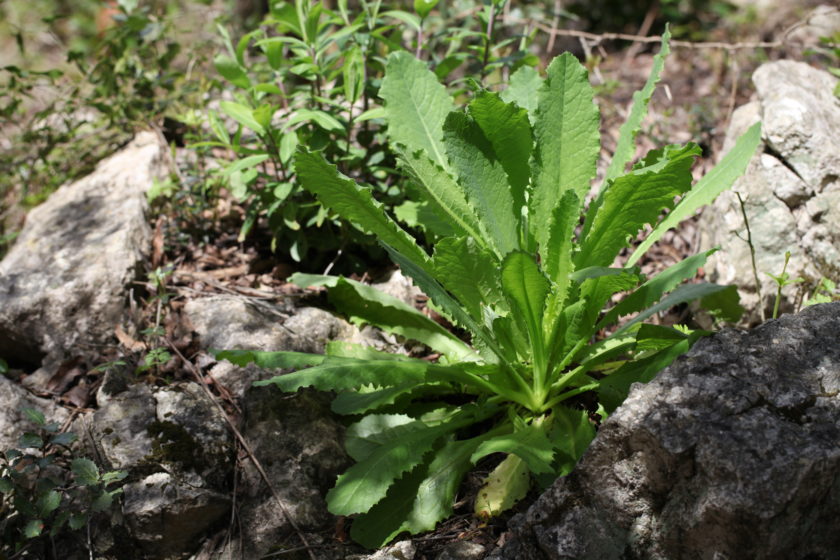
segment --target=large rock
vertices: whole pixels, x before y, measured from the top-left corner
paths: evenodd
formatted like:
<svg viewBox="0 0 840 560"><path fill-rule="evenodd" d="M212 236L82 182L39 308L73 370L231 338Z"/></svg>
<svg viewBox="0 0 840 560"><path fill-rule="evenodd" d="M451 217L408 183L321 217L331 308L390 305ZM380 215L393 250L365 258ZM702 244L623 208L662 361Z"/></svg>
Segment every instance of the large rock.
<svg viewBox="0 0 840 560"><path fill-rule="evenodd" d="M137 384L109 397L102 407L82 422L86 442L93 442L93 455L107 469L125 470L130 474L124 487L123 514L130 538L138 545L143 557L158 558L176 558L196 547L200 535L230 510L229 490L235 452L230 431L223 417L196 383L176 383L155 391L146 384Z"/></svg>
<svg viewBox="0 0 840 560"><path fill-rule="evenodd" d="M28 420L23 410L27 408L38 410L44 414L48 422L55 422L62 424L68 417L67 411L52 401L34 396L18 384L0 374L0 454L8 449L17 447L19 437L26 431L35 431L36 427Z"/></svg>
<svg viewBox="0 0 840 560"><path fill-rule="evenodd" d="M129 283L134 280L148 250L151 233L146 218L146 191L156 178L163 178L166 171L165 150L154 133L141 133L123 150L100 163L95 172L82 180L61 187L44 203L31 211L17 241L0 265L0 357L37 366L45 355L82 354L93 344L101 343L111 336L122 315Z"/></svg>
<svg viewBox="0 0 840 560"><path fill-rule="evenodd" d="M760 308L772 308L777 286L768 274L782 274L786 251L792 252L787 271L792 278L801 277L805 282L788 286L783 291L783 309L792 309L795 301L814 288L822 276L837 279L840 275L840 128L840 100L833 94L838 80L826 72L792 61L778 61L762 65L753 75L758 99L736 111L727 135L725 150L755 121L762 121L764 148L754 157L745 174L704 213L701 222L701 249L719 246L723 249L711 257L708 266L712 279L720 283L738 285L742 294L742 302L751 312L748 322L760 322ZM756 253L756 265L764 302L758 302L744 220L736 192L742 195Z"/></svg>
<svg viewBox="0 0 840 560"><path fill-rule="evenodd" d="M648 385L636 385L623 405L608 419L573 474L556 482L527 512L512 521L514 537L493 559L581 559L604 560L631 558L660 559L757 559L826 560L838 558L840 505L840 302L811 307L797 315L785 315L750 332L724 331L703 340Z"/></svg>

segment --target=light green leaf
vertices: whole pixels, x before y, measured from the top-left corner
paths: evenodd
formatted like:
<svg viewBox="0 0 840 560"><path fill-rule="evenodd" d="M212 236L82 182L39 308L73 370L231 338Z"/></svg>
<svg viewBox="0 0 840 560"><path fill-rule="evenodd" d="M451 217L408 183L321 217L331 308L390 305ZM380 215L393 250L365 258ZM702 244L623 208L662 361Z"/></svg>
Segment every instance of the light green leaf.
<svg viewBox="0 0 840 560"><path fill-rule="evenodd" d="M539 388L542 384L542 377L545 373L546 361L542 320L550 284L541 271L533 256L523 252L515 252L508 255L502 263L501 274L502 289L507 299L515 320L519 323L528 334L531 346L535 375L539 379L534 383Z"/></svg>
<svg viewBox="0 0 840 560"><path fill-rule="evenodd" d="M23 530L24 537L28 539L34 538L39 536L44 528L44 524L42 520L38 519L34 519L27 522L24 527Z"/></svg>
<svg viewBox="0 0 840 560"><path fill-rule="evenodd" d="M699 268L705 264L707 257L714 253L718 249L713 249L685 259L663 271L643 284L611 309L598 323L600 329L615 322L621 317L641 310L653 304L661 298L663 294L669 291L682 282L695 276Z"/></svg>
<svg viewBox="0 0 840 560"><path fill-rule="evenodd" d="M547 71L547 78L538 92L538 105L534 122L535 145L532 195L529 204L529 225L532 234L541 247L547 244L548 231L546 227L554 210L567 190L574 190L579 200L584 200L596 171L596 163L599 153L599 112L593 101L593 93L584 67L568 52L552 60Z"/></svg>
<svg viewBox="0 0 840 560"><path fill-rule="evenodd" d="M425 428L425 424L409 416L402 414L370 414L347 428L345 435L345 448L350 457L359 462L364 460L380 447L402 438L405 434Z"/></svg>
<svg viewBox="0 0 840 560"><path fill-rule="evenodd" d="M527 464L519 456L511 454L496 467L488 476L484 486L478 491L475 504L475 514L483 520L498 515L514 506L518 501L525 497L531 485L531 481Z"/></svg>
<svg viewBox="0 0 840 560"><path fill-rule="evenodd" d="M590 421L588 412L584 410L575 410L562 406L556 406L552 411L551 423L552 422L550 437L556 449L571 461L561 464L556 476L564 476L570 472L586 450L595 436L595 429Z"/></svg>
<svg viewBox="0 0 840 560"><path fill-rule="evenodd" d="M269 159L268 154L257 154L236 160L226 167L223 172L223 175L228 175L248 169L252 168Z"/></svg>
<svg viewBox="0 0 840 560"><path fill-rule="evenodd" d="M756 123L738 139L735 146L726 154L716 166L701 178L668 215L664 218L635 250L628 260L627 266L632 266L642 257L652 244L659 240L664 233L692 215L698 209L712 202L722 192L732 186L736 179L742 175L758 146L761 140L761 123Z"/></svg>
<svg viewBox="0 0 840 560"><path fill-rule="evenodd" d="M108 510L112 506L113 502L113 497L111 493L105 490L104 490L91 502L91 509L95 512L100 512Z"/></svg>
<svg viewBox="0 0 840 560"><path fill-rule="evenodd" d="M251 109L241 104L230 101L220 101L220 108L224 113L235 120L242 125L261 135L265 135L265 130L254 117Z"/></svg>
<svg viewBox="0 0 840 560"><path fill-rule="evenodd" d="M331 404L331 410L337 414L346 415L353 415L360 414L392 404L400 397L416 390L427 388L431 385L419 385L412 380L402 384L381 389L362 392L358 391L350 391L339 393Z"/></svg>
<svg viewBox="0 0 840 560"><path fill-rule="evenodd" d="M216 69L223 77L234 85L240 88L245 89L249 88L251 84L245 69L241 67L237 61L227 55L219 54L214 60L214 65Z"/></svg>
<svg viewBox="0 0 840 560"><path fill-rule="evenodd" d="M355 182L340 174L334 166L327 163L321 154L308 151L299 147L295 160L295 168L301 183L306 189L318 196L321 203L355 225L364 232L376 235L380 242L392 246L422 268L428 267L428 257L423 250L419 248L414 239L385 214L382 204L374 200L370 189L359 187Z"/></svg>
<svg viewBox="0 0 840 560"><path fill-rule="evenodd" d="M322 364L300 371L255 382L253 386L264 386L272 384L287 392L293 392L302 387L311 386L320 390L345 390L356 389L369 385L380 387L396 386L408 382L421 383L429 370L442 367L419 360L408 362L389 360L361 360L350 358L328 357Z"/></svg>
<svg viewBox="0 0 840 560"><path fill-rule="evenodd" d="M500 259L519 247L521 214L516 207L516 203L504 169L492 145L476 122L465 114L454 112L448 116L444 125L444 144L452 166L457 171L468 202L477 215L482 232L490 241Z"/></svg>
<svg viewBox="0 0 840 560"><path fill-rule="evenodd" d="M300 122L313 122L328 131L341 133L345 132L345 128L343 124L334 117L328 113L320 110L298 109L294 113L284 124L284 128L288 128Z"/></svg>
<svg viewBox="0 0 840 560"><path fill-rule="evenodd" d="M444 87L422 61L418 60L407 51L393 52L388 58L385 75L379 94L385 102L388 125L388 135L393 143L405 145L409 152L424 150L434 163L448 170L448 164L443 145L443 125L447 115L454 109L454 104Z"/></svg>
<svg viewBox="0 0 840 560"><path fill-rule="evenodd" d="M244 367L251 363L264 369L290 368L295 369L317 365L323 363L327 358L326 356L296 352L269 352L245 350L210 350L217 360L226 360L240 367Z"/></svg>
<svg viewBox="0 0 840 560"><path fill-rule="evenodd" d="M654 57L652 69L643 88L633 94L633 104L628 117L619 130L619 137L613 157L604 179L604 185L624 172L626 166L631 160L635 153L635 139L641 128L642 121L646 115L649 102L660 79L660 75L664 67L665 59L670 52L669 42L671 35L667 26L662 38L660 52Z"/></svg>
<svg viewBox="0 0 840 560"><path fill-rule="evenodd" d="M576 264L577 268L611 265L619 251L628 245L628 240L635 237L644 224L655 223L663 209L673 207L675 197L690 189L692 180L691 169L695 158L701 152L696 145L690 144L681 148L668 146L663 153L668 160L657 170L649 171L645 168L620 177L609 185L603 196L603 202L594 215L590 212L586 219L592 226L584 228L584 236Z"/></svg>
<svg viewBox="0 0 840 560"><path fill-rule="evenodd" d="M442 426L428 427L418 422L415 429L388 443L380 446L362 461L356 464L338 477L335 487L329 491L326 497L329 511L336 515L349 515L367 512L374 505L385 497L389 486L404 473L408 472L418 465L440 437L455 428L446 425Z"/></svg>
<svg viewBox="0 0 840 560"><path fill-rule="evenodd" d="M535 114L538 104L538 93L543 82L537 70L529 66L523 66L511 75L508 88L499 93L504 102L515 103L520 107L527 110L532 123L534 122Z"/></svg>
<svg viewBox="0 0 840 560"><path fill-rule="evenodd" d="M414 0L414 9L417 13L421 20L426 18L434 7L437 5L439 0Z"/></svg>
<svg viewBox="0 0 840 560"><path fill-rule="evenodd" d="M46 420L44 414L40 411L36 409L28 407L21 409L24 414L28 420L39 426L43 426L46 424Z"/></svg>

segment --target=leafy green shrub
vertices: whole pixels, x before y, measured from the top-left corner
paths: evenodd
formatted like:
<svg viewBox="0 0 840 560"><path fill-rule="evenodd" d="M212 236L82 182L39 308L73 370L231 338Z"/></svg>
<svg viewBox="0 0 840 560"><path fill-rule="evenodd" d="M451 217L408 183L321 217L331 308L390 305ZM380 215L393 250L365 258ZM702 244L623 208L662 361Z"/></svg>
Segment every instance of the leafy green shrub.
<svg viewBox="0 0 840 560"><path fill-rule="evenodd" d="M415 13L385 8L380 1L364 3L358 14L351 14L346 2L338 2L337 11L327 10L320 1L273 2L265 27L246 34L234 45L225 29L221 29L228 51L215 57L215 66L221 76L236 88L233 100L220 101L220 113L208 113L215 140L194 145L226 148L235 154L235 159L225 165L221 173L228 180L233 196L247 206L247 214L239 235L243 240L262 217L272 234L272 249L280 250L311 269L324 266L318 258L329 258L349 245L370 245L372 241L345 225L300 185L291 163L298 144L320 149L329 159L339 162L351 176L372 185L375 198L396 211L397 217L410 227L424 227L426 222L416 216L424 210L406 199L405 178L395 171L395 155L384 132L382 111L375 98L382 79L384 57L405 47L430 57L438 78L445 78L465 64L486 76L527 63L536 64L536 58L525 50L528 41L521 39L518 45L507 39L494 42L493 24L499 2L491 3L468 23L481 26L482 32L449 24L431 11L437 2L415 2ZM236 121L240 127L232 136L219 117L225 116ZM414 30L414 43L405 45L404 27Z"/></svg>
<svg viewBox="0 0 840 560"><path fill-rule="evenodd" d="M110 511L115 497L122 492L121 488L113 486L125 478L127 473L120 471L101 472L93 461L73 456L70 446L77 439L75 434L68 432L59 433L59 424L47 423L43 413L33 409L24 409L24 413L37 429L21 435L17 448L6 449L0 457L0 555L20 555L24 550L42 545L41 537L55 538L65 529L78 530L88 525L94 513Z"/></svg>
<svg viewBox="0 0 840 560"><path fill-rule="evenodd" d="M302 184L327 207L379 240L395 261L429 297L435 309L469 336L469 344L407 304L347 278L297 274L297 284L328 286L330 300L350 318L423 343L442 356L436 362L344 344L330 344L325 356L286 352L223 351L217 356L238 363L300 370L263 382L291 392L303 387L339 392L331 407L336 413L362 417L348 428L345 448L356 462L326 496L331 513L355 516L350 535L368 548L382 545L403 531L424 532L451 513L458 484L473 465L490 454L506 454L477 497L476 512L487 517L507 508L528 492L532 473L542 485L570 472L594 435L593 416L605 417L621 403L633 382L646 382L705 333L643 323L659 311L697 299L729 321L741 315L735 289L711 284L679 284L693 276L712 251L696 254L648 279L634 265L653 242L724 190L743 172L759 141L759 125L752 127L714 169L692 186L691 166L700 149L693 143L653 150L626 171L635 150L634 141L669 48L667 32L647 83L637 95L600 190L585 210L599 152L599 116L585 69L568 53L553 60L544 79L528 67L516 72L501 95L478 88L464 113L425 64L405 52L390 54L380 94L385 101L390 141L400 154L400 164L450 235L438 236L431 256L386 214L369 189L338 173L321 154L299 147L294 164ZM618 268L615 259L648 223L654 228ZM610 307L618 294L626 296Z"/></svg>

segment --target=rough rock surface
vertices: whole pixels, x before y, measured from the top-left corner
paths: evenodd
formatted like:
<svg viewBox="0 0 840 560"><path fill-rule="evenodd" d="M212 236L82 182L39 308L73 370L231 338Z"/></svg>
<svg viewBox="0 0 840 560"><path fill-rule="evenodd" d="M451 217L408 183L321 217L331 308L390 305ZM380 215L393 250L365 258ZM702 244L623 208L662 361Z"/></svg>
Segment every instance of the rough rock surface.
<svg viewBox="0 0 840 560"><path fill-rule="evenodd" d="M764 147L753 159L744 175L705 212L701 221L701 250L719 246L723 249L711 257L707 268L715 282L738 285L742 294L742 303L752 311L749 321L754 324L760 321L759 307L746 232L737 193L743 197L756 252L756 263L761 284L764 308L771 308L777 285L767 274L782 274L786 251L792 252L787 271L792 278L802 277L806 282L784 288L785 308L790 310L799 290L813 288L822 277L840 278L840 100L833 93L838 80L828 73L799 62L777 61L760 66L753 75L758 99L736 111L727 134L725 150L754 122L761 120Z"/></svg>
<svg viewBox="0 0 840 560"><path fill-rule="evenodd" d="M127 289L148 250L151 233L145 217L147 206L145 194L155 178L162 178L165 172L165 151L154 133L140 133L126 148L100 163L94 173L74 183L62 186L44 203L31 211L16 243L0 264L0 354L7 359L37 366L47 354L85 353L87 345L101 343L111 335L123 312Z"/></svg>
<svg viewBox="0 0 840 560"><path fill-rule="evenodd" d="M0 374L0 452L17 446L18 439L26 431L34 428L21 410L25 408L32 408L43 412L48 422L54 422L63 423L68 417L66 410L49 400L35 397L22 387Z"/></svg>
<svg viewBox="0 0 840 560"><path fill-rule="evenodd" d="M109 397L101 408L85 419L79 433L83 433L99 463L110 469L126 470L130 474L124 489L123 514L131 535L146 555L156 558L176 557L196 546L198 537L229 511L230 505L227 491L233 466L234 452L232 436L221 414L194 383L178 383L156 390L141 382Z"/></svg>
<svg viewBox="0 0 840 560"><path fill-rule="evenodd" d="M513 539L491 558L502 559L740 559L828 560L837 557L840 541L837 525L840 512L840 302L811 307L796 315L786 315L748 332L725 331L698 342L694 348L647 385L636 385L624 404L605 423L573 474L555 483L526 513L512 520Z"/></svg>

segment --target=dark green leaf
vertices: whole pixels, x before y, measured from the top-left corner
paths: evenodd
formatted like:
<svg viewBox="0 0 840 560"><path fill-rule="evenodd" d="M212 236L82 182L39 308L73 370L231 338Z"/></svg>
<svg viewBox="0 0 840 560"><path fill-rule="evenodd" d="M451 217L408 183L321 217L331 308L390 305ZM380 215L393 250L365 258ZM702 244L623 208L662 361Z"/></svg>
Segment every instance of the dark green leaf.
<svg viewBox="0 0 840 560"><path fill-rule="evenodd" d="M77 483L86 486L93 485L100 482L100 476L99 469L93 461L85 458L75 458L71 463L71 470L75 475Z"/></svg>

